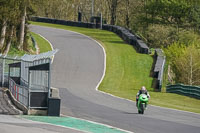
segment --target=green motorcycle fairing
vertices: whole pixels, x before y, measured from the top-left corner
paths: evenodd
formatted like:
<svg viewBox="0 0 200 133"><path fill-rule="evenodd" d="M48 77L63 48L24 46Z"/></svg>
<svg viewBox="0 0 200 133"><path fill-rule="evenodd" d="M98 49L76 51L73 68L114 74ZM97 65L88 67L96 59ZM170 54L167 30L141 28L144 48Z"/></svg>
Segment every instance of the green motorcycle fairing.
<svg viewBox="0 0 200 133"><path fill-rule="evenodd" d="M143 114L145 109L146 109L146 106L148 103L148 99L149 100L146 94L141 94L139 97L138 102L137 109L138 107L138 112L142 114ZM141 105L145 105L145 106L143 106Z"/></svg>

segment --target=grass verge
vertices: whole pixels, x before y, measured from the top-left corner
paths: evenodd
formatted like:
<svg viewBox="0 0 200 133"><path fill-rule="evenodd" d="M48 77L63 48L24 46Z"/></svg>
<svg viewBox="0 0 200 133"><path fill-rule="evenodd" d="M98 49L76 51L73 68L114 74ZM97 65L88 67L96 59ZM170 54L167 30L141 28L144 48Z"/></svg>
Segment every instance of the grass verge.
<svg viewBox="0 0 200 133"><path fill-rule="evenodd" d="M41 53L47 52L52 50L50 44L47 42L49 41L47 41L39 35L33 32L31 32L31 34L34 38L37 43L38 46L40 50L40 54Z"/></svg>
<svg viewBox="0 0 200 133"><path fill-rule="evenodd" d="M147 87L150 92L151 97L150 104L177 109L194 112L200 113L200 107L199 100L192 98L175 94L160 92L153 92L153 89L151 87L153 78L150 77L150 72L153 62L153 58L149 55L141 54L137 53L133 47L123 42L123 40L115 34L111 32L103 30L74 27L45 23L31 22L31 24L51 27L69 30L81 33L91 37L96 40L100 42L104 47L106 51L107 57L106 75L105 75L104 79L99 88L99 90L121 97L132 100L135 100L135 96L139 88L143 85Z"/></svg>
<svg viewBox="0 0 200 133"><path fill-rule="evenodd" d="M29 52L25 51L19 51L17 47L15 46L17 45L11 45L10 51L9 51L8 55L17 56L23 56L25 54L35 54L36 49L35 48L30 36L30 34L32 35L37 43L38 46L40 50L40 53L47 52L52 50L50 44L47 42L49 41L47 41L39 35L33 32L30 32L27 37L28 40L27 40Z"/></svg>

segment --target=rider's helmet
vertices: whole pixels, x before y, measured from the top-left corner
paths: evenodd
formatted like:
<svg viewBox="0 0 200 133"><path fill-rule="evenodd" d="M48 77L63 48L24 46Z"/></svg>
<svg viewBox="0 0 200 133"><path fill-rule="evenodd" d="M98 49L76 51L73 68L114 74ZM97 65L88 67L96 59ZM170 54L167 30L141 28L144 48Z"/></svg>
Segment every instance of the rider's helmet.
<svg viewBox="0 0 200 133"><path fill-rule="evenodd" d="M147 91L145 86L142 86L141 89L142 94L145 94Z"/></svg>

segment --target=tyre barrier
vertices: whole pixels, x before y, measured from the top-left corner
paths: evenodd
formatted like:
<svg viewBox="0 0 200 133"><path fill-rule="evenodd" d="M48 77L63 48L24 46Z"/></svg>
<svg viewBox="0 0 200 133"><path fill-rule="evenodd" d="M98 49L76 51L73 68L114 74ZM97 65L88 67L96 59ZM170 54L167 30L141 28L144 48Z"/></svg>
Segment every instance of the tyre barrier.
<svg viewBox="0 0 200 133"><path fill-rule="evenodd" d="M141 40L142 39L137 36L133 34L128 30L125 28L119 26L111 25L104 24L102 27L103 30L107 30L115 33L122 38L125 42L134 46L135 48L139 53L148 54L150 53L149 47Z"/></svg>
<svg viewBox="0 0 200 133"><path fill-rule="evenodd" d="M150 53L149 47L137 36L133 34L128 30L125 28L118 26L105 24L101 26L103 30L107 30L115 33L122 38L125 42L134 46L139 53L148 54ZM63 25L72 26L88 28L96 28L100 27L100 24L89 23L81 22L69 21L63 20L59 20L51 18L39 17L32 17L31 19L32 21L41 22L56 24L60 24Z"/></svg>

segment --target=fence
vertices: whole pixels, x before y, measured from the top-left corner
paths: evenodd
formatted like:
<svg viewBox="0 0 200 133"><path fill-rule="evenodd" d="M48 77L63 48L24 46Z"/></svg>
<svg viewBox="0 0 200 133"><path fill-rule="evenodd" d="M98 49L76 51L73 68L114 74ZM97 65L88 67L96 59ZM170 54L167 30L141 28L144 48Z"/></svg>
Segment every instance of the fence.
<svg viewBox="0 0 200 133"><path fill-rule="evenodd" d="M8 79L9 72L9 64L16 63L20 61L20 58L16 56L14 57L8 56L4 56L0 54L0 86L3 87L8 87L9 85L8 86L9 78ZM11 75L15 76L19 76L18 74L19 70L17 68L13 68L13 72L12 70Z"/></svg>
<svg viewBox="0 0 200 133"><path fill-rule="evenodd" d="M21 86L15 83L15 81L13 79L9 78L9 89L12 94L18 102L19 102L25 106L28 107L29 101L29 89L23 86Z"/></svg>
<svg viewBox="0 0 200 133"><path fill-rule="evenodd" d="M192 86L180 84L175 84L177 85L169 85L168 84L167 89L166 91L170 93L175 93L187 96L190 96L191 97L200 99L200 87L198 86Z"/></svg>

